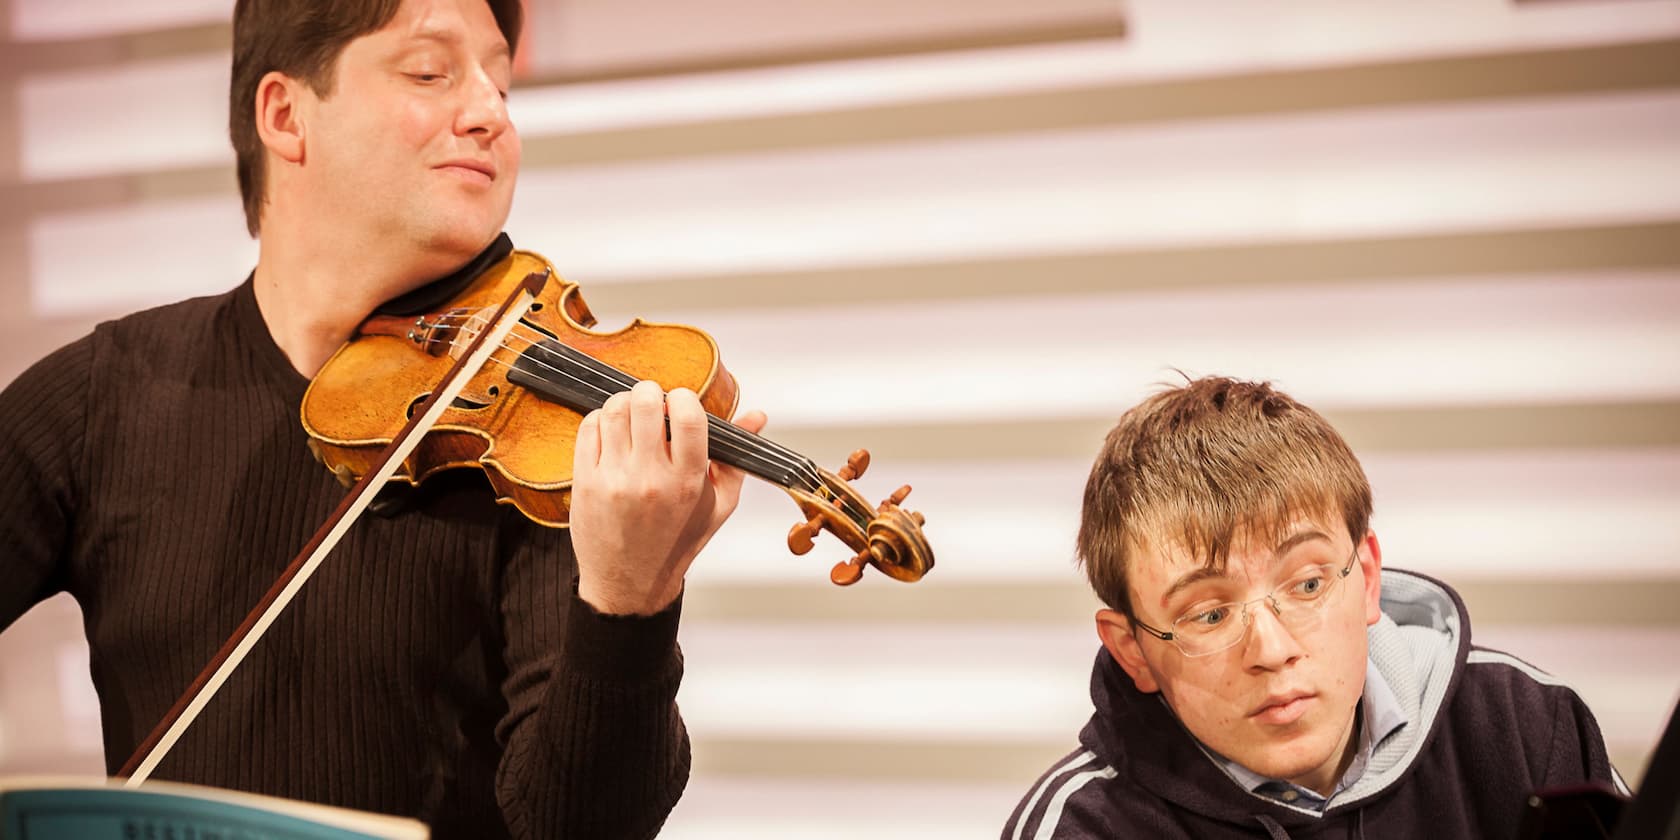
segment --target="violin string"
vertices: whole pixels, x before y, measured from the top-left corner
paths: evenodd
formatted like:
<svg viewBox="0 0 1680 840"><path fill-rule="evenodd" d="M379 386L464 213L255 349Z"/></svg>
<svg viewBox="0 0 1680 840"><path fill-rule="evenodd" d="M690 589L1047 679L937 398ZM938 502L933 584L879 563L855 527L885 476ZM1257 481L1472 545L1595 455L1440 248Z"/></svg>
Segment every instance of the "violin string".
<svg viewBox="0 0 1680 840"><path fill-rule="evenodd" d="M724 443L733 444L741 454L755 454L782 462L779 467L805 473L807 480L815 481L814 466L803 456L769 440L753 435L718 418L712 418L712 430L719 433ZM520 337L552 354L557 355L615 385L621 390L628 390L637 380L633 376L559 342L549 335L521 323L515 329L522 331ZM585 387L603 399L615 392L590 382L561 367L551 364L533 355L525 355L525 360ZM482 320L481 316L474 316L474 320ZM504 343L507 349L516 349Z"/></svg>
<svg viewBox="0 0 1680 840"><path fill-rule="evenodd" d="M788 480L798 484L807 490L816 490L809 484L812 480L807 470L797 462L782 464L773 463L763 447L752 445L750 439L744 440L731 430L731 425L720 419L708 415L709 432L713 442L722 453L735 455L756 465L765 472L783 471L792 476ZM526 356L532 366L541 367L593 391L603 399L615 392L593 385L585 380L551 364ZM500 365L510 370L515 369L515 364L494 357L486 363ZM771 478L773 482L780 483L781 479Z"/></svg>
<svg viewBox="0 0 1680 840"><path fill-rule="evenodd" d="M722 451L743 458L758 458L766 471L773 471L780 467L787 468L791 476L789 480L800 484L804 490L820 497L825 496L860 527L866 528L868 522L873 516L873 511L862 509L854 502L846 497L829 491L809 460L795 454L790 458L782 458L789 463L781 465L765 463L766 444L780 450L780 445L769 442L708 414L709 430ZM524 356L535 364L594 391L603 398L615 393L594 385L570 372L529 356ZM512 370L514 365L504 360L493 357L486 364L497 364ZM513 346L503 343L502 348L513 350ZM632 379L623 384L634 384ZM772 479L772 483L781 483L776 479Z"/></svg>
<svg viewBox="0 0 1680 840"><path fill-rule="evenodd" d="M712 433L724 444L723 449L741 456L754 456L771 461L770 469L780 468L791 472L793 480L803 480L805 491L820 496L826 496L860 527L866 527L874 512L829 489L809 459L780 445L741 429L721 419L707 415ZM536 335L540 338L532 343L610 381L622 390L627 390L637 382L634 377L558 341L554 337L533 328L520 324L521 338L531 341L529 336ZM527 359L569 380L591 388L589 383L567 370L526 354ZM596 386L592 388L604 398L614 392Z"/></svg>
<svg viewBox="0 0 1680 840"><path fill-rule="evenodd" d="M804 480L806 491L818 494L825 492L826 485L809 459L785 447L741 429L720 419L708 415L711 430L724 445L725 450L743 456L752 456L778 463L767 465L769 469L784 469ZM634 385L636 378L560 342L552 336L524 323L515 328L530 346L540 347L549 353L560 356L625 390ZM544 368L593 392L603 400L614 392L527 353L523 357L536 366ZM481 314L468 311L465 324L482 325L484 320ZM440 320L445 329L465 330L465 326ZM841 496L834 496L844 506L856 506ZM862 524L871 517L871 512L864 512L858 520ZM848 511L848 516L859 517L858 511ZM436 343L450 339L433 338Z"/></svg>
<svg viewBox="0 0 1680 840"><path fill-rule="evenodd" d="M797 474L806 472L810 467L806 459L723 421L708 415L709 428L725 449L740 455L756 458L761 466L768 470L779 469ZM531 349L540 349L546 354L554 355L607 381L621 390L627 390L635 384L635 378L574 349L553 341L545 336L545 341L535 343ZM575 382L583 381L563 367L549 363L529 350L522 357L534 364ZM594 389L598 395L610 395L613 390L598 386Z"/></svg>
<svg viewBox="0 0 1680 840"><path fill-rule="evenodd" d="M856 510L856 505L844 496L828 492L822 479L809 459L780 445L741 429L718 418L708 415L710 430L725 452L781 464L768 467L787 469L804 484L803 489L814 494L829 496L846 515L861 525L867 523L873 512ZM527 349L539 347L548 353L567 360L626 390L637 381L634 377L564 344L546 333L524 324L515 327L520 339L527 342ZM534 366L543 368L592 392L603 400L614 392L570 371L547 362L533 354L523 352L520 356ZM441 319L433 325L423 322L418 326L433 330L433 337L426 339L427 343L453 342L437 333L455 330L465 334L467 324L482 326L484 317L474 312L462 323ZM503 365L511 370L515 364L491 357L490 363ZM503 342L501 348L519 352L511 343Z"/></svg>

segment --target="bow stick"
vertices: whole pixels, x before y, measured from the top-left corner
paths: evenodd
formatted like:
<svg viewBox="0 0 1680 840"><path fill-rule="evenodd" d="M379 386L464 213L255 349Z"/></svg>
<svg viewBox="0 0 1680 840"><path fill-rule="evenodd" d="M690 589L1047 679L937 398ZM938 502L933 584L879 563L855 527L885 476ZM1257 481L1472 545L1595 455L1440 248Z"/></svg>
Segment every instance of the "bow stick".
<svg viewBox="0 0 1680 840"><path fill-rule="evenodd" d="M125 787L136 787L142 784L243 659L374 498L375 492L390 478L522 318L548 280L550 272L531 273L500 306L487 329L478 334L424 404L383 452L377 468L368 472L355 485L209 663L118 772L119 777L126 776Z"/></svg>

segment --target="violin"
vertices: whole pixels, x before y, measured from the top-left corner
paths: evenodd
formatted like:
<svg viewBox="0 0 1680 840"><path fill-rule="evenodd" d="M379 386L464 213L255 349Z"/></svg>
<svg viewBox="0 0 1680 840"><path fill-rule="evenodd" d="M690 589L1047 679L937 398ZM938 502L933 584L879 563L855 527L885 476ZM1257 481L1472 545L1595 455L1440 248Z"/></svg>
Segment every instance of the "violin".
<svg viewBox="0 0 1680 840"><path fill-rule="evenodd" d="M709 457L785 489L805 516L790 531L786 542L795 555L809 553L819 532L830 531L855 553L830 569L833 584L852 585L870 565L900 582L918 581L935 563L922 531L923 515L900 507L910 491L908 484L874 506L848 484L867 470L870 454L860 448L835 473L821 468L808 457L727 422L737 406L738 384L721 362L715 340L695 327L634 321L616 333L590 331L596 321L574 283L561 281L543 256L514 250L438 309L415 316L371 316L315 376L302 402L302 420L313 454L348 486L371 471L377 458L427 400L475 338L486 331L496 309L522 281L541 277L541 291L391 478L416 485L444 469L482 468L499 498L536 522L553 528L567 526L577 430L583 416L641 380L654 380L666 391L681 387L695 391L708 415Z"/></svg>
<svg viewBox="0 0 1680 840"><path fill-rule="evenodd" d="M118 771L129 787L141 785L388 480L416 484L445 469L482 468L499 498L539 524L563 528L568 522L573 451L582 416L642 379L695 391L708 415L709 456L786 489L807 518L791 528L786 542L795 555L809 552L821 530L831 531L856 554L831 568L830 579L841 586L855 583L869 565L896 580L914 582L934 566L933 555L921 531L923 515L899 507L911 490L906 484L875 507L847 484L868 468L868 451L858 450L832 474L801 454L728 423L738 397L735 380L721 364L714 340L694 327L634 321L618 333L592 332L595 320L573 284L561 281L543 257L510 247L457 294L416 317L375 313L319 371L304 396L301 412L311 451L344 482L354 486L166 715Z"/></svg>

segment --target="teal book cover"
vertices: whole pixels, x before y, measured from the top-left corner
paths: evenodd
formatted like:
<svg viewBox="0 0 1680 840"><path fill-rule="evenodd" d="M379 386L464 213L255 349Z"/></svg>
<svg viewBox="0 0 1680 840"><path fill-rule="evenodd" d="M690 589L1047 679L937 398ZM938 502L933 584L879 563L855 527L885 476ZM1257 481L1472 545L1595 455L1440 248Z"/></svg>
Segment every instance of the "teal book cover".
<svg viewBox="0 0 1680 840"><path fill-rule="evenodd" d="M267 840L362 840L366 838L390 838L394 840L423 840L430 834L423 824L414 820L207 787L152 781L133 789L123 787L120 780L0 779L0 840Z"/></svg>

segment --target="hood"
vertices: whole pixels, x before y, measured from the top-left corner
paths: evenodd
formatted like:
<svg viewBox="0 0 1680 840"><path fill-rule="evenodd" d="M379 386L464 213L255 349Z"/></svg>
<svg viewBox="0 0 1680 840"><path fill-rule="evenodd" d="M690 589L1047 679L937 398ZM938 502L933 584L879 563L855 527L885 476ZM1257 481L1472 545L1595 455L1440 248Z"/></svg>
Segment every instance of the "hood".
<svg viewBox="0 0 1680 840"><path fill-rule="evenodd" d="M1318 826L1324 820L1351 815L1361 806L1403 780L1434 733L1437 714L1452 697L1469 651L1469 622L1458 594L1439 581L1414 573L1385 568L1381 596L1383 619L1367 629L1370 659L1393 690L1406 715L1407 724L1377 746L1360 781L1333 797L1323 814L1278 803L1245 791L1190 735L1158 694L1143 694L1107 652L1099 649L1090 687L1096 712L1080 734L1081 743L1133 783L1192 812L1253 830L1262 824L1275 836L1293 826Z"/></svg>

